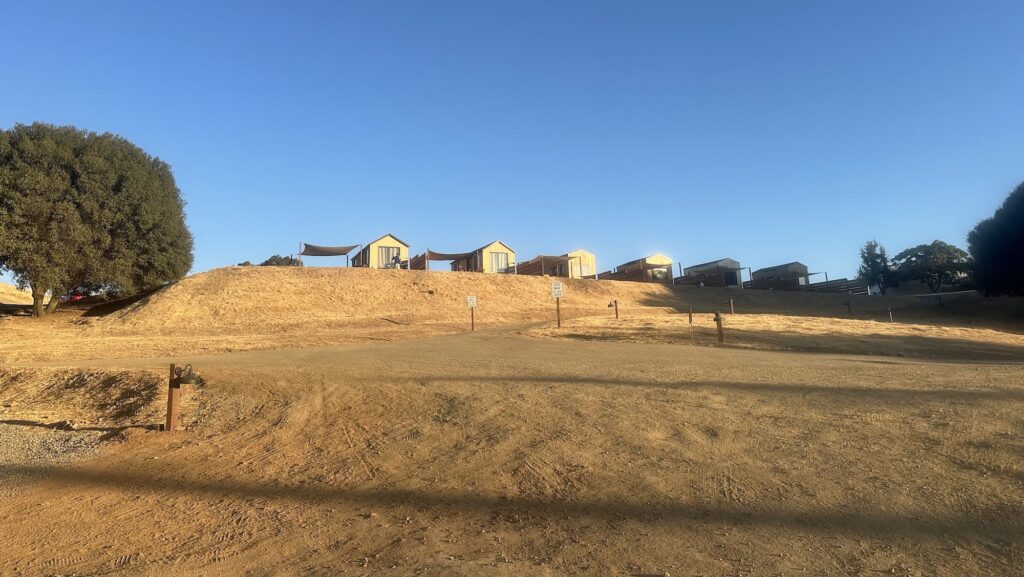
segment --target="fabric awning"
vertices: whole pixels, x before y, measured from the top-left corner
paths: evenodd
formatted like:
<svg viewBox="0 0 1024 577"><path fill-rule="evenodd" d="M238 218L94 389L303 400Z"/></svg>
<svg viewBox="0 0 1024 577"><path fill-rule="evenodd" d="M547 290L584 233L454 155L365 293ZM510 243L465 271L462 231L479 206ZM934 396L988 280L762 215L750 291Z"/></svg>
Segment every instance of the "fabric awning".
<svg viewBox="0 0 1024 577"><path fill-rule="evenodd" d="M320 246L303 243L303 248L300 254L306 256L341 256L348 255L349 253L360 245L342 246Z"/></svg>
<svg viewBox="0 0 1024 577"><path fill-rule="evenodd" d="M527 263L538 262L543 260L545 264L563 264L579 258L578 256L564 256L544 255L540 255L524 263L520 263L520 266Z"/></svg>
<svg viewBox="0 0 1024 577"><path fill-rule="evenodd" d="M427 260L434 261L451 261L458 260L474 253L471 252L467 253L441 253L428 250L424 254Z"/></svg>

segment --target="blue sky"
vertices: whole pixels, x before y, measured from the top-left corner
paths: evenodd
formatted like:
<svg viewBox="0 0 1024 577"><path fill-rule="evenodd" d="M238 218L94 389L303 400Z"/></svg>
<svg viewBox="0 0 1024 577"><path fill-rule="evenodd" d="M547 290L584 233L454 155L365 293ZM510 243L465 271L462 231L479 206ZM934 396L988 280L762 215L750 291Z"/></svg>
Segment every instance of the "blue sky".
<svg viewBox="0 0 1024 577"><path fill-rule="evenodd" d="M1024 2L792 2L291 2L68 2L15 2L3 7L0 47L6 55L0 95L0 126L41 121L121 134L171 164L186 200L195 243L195 271L294 252L299 241L321 244L361 244L391 231L418 251L466 251L498 238L515 247L521 259L583 247L596 252L601 270L657 250L686 265L730 256L755 269L797 259L834 277L856 273L858 247L873 237L894 252L939 238L966 248L965 235L978 220L989 216L1024 173Z"/></svg>

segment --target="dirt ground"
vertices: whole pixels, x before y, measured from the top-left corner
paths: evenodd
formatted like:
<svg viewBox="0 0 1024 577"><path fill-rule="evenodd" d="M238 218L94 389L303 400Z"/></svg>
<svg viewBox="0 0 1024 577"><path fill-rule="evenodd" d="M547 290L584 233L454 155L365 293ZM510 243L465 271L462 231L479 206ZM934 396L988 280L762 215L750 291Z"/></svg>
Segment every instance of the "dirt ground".
<svg viewBox="0 0 1024 577"><path fill-rule="evenodd" d="M169 329L149 337L114 323L113 313L92 318L76 311L41 321L14 315L0 322L0 507L0 575L916 575L1018 575L1024 562L1024 344L1009 317L970 324L957 314L918 310L917 323L879 323L877 318L810 316L814 309L728 316L726 347L715 346L710 314L699 314L693 342L683 301L628 305L616 325L596 293L591 311L579 306L560 331L530 314L509 316L470 334L462 325L409 314L404 325L357 318L333 332L322 322L270 321L271 329L229 330L234 320L204 330L201 318L189 319L200 346ZM160 433L151 428L162 419L169 362L192 362L204 383L186 392L182 433ZM744 300L744 307L771 309L772 303ZM721 299L707 291L702 310ZM779 300L778 310L802 306ZM259 346L236 348L250 338Z"/></svg>

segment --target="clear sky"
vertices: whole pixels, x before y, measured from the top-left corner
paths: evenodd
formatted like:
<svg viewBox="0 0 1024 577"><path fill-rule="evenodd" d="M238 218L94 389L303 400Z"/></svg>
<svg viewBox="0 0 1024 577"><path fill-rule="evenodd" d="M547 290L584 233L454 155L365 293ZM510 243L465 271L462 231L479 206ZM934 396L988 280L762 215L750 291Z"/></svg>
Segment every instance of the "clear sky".
<svg viewBox="0 0 1024 577"><path fill-rule="evenodd" d="M42 121L120 134L171 164L184 195L195 242L195 271L295 252L299 241L321 244L362 244L391 231L417 251L466 251L500 238L515 248L520 259L584 248L597 253L600 270L657 251L687 265L729 256L755 268L796 260L836 277L855 274L862 242L875 237L891 252L939 238L966 248L965 235L978 220L988 217L1024 174L1024 2L858 1L557 2L489 1L325 2L7 2L0 15L4 69L0 76L0 126Z"/></svg>

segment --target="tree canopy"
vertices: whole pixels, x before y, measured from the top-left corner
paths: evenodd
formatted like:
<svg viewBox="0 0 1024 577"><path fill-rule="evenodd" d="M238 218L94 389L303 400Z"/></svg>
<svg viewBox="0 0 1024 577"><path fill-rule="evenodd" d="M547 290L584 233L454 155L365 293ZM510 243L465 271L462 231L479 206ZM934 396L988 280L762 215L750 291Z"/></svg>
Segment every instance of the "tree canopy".
<svg viewBox="0 0 1024 577"><path fill-rule="evenodd" d="M929 244L923 244L903 251L893 258L892 263L895 267L898 275L901 279L925 281L932 292L938 292L943 284L952 282L960 276L971 271L972 264L968 254L963 250L942 241L936 240Z"/></svg>
<svg viewBox="0 0 1024 577"><path fill-rule="evenodd" d="M1024 295L1024 183L1020 183L1009 195L992 217L981 221L968 235L968 245L975 264L975 280L979 288L987 295Z"/></svg>
<svg viewBox="0 0 1024 577"><path fill-rule="evenodd" d="M34 123L0 131L0 268L12 271L19 285L32 288L35 315L43 315L43 301L48 292L52 295L48 309L55 308L60 295L71 289L84 286L101 286L128 294L183 277L192 264L192 238L185 223L184 204L169 166L118 135L90 133L73 127Z"/></svg>
<svg viewBox="0 0 1024 577"><path fill-rule="evenodd" d="M860 252L861 262L858 273L859 278L864 279L869 285L876 284L884 295L889 275L889 261L884 247L880 245L876 240L866 241Z"/></svg>
<svg viewBox="0 0 1024 577"><path fill-rule="evenodd" d="M259 266L302 266L301 262L298 258L291 256L282 256L276 254L259 264Z"/></svg>

